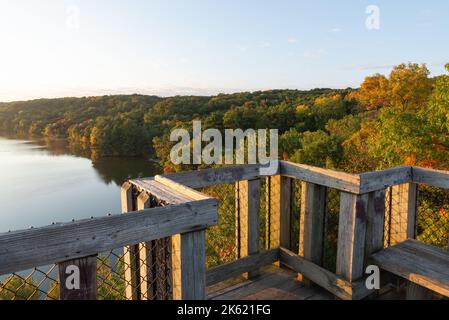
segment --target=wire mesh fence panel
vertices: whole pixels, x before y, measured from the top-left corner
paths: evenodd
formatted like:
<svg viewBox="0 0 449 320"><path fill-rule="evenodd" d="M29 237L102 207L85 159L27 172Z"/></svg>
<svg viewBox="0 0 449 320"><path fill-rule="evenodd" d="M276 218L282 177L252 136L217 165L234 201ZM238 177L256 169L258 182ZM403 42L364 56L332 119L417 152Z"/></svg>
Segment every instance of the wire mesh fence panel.
<svg viewBox="0 0 449 320"><path fill-rule="evenodd" d="M392 205L392 188L388 188L386 189L385 198L385 210L384 231L384 247L386 248L390 246L391 244L391 236L390 238L391 232L391 219L392 219L391 215Z"/></svg>
<svg viewBox="0 0 449 320"><path fill-rule="evenodd" d="M207 187L199 191L219 200L218 201L218 224L207 230L206 235L206 266L209 268L237 260L238 256L237 247L237 238L238 234L237 230L236 211L236 192L235 183Z"/></svg>
<svg viewBox="0 0 449 320"><path fill-rule="evenodd" d="M299 180L294 180L292 184L291 212L291 242L290 246L292 251L297 253L299 250L300 226L301 205L302 187L302 182Z"/></svg>
<svg viewBox="0 0 449 320"><path fill-rule="evenodd" d="M133 286L132 282L126 279L125 273L131 266L125 262L124 255L128 248L123 249L112 250L111 252L99 255L97 259L97 277L98 299L101 300L125 300L127 299L125 290L127 286ZM137 290L137 286L133 289Z"/></svg>
<svg viewBox="0 0 449 320"><path fill-rule="evenodd" d="M432 187L424 185L419 185L418 190L418 202L416 223L417 239L422 242L442 248L448 249L449 235L449 190Z"/></svg>
<svg viewBox="0 0 449 320"><path fill-rule="evenodd" d="M137 254L130 252L134 246L128 246L122 249L118 249L99 255L97 259L97 276L98 300L128 300L136 298L126 292L137 292L137 299L144 300L172 300L171 245L171 238L162 239L139 244ZM135 281L131 278L136 277Z"/></svg>
<svg viewBox="0 0 449 320"><path fill-rule="evenodd" d="M259 220L260 238L260 242L259 249L263 251L267 249L267 221L268 210L267 205L267 178L262 178L260 179L259 212Z"/></svg>
<svg viewBox="0 0 449 320"><path fill-rule="evenodd" d="M339 223L340 201L340 192L335 189L328 188L327 193L325 216L324 238L323 259L323 267L328 270L335 273L336 271L337 250L338 246L338 231Z"/></svg>
<svg viewBox="0 0 449 320"><path fill-rule="evenodd" d="M0 276L0 300L55 300L59 299L59 283L57 279L57 273L58 269L56 265L51 265L49 266L39 267L29 270L8 275Z"/></svg>

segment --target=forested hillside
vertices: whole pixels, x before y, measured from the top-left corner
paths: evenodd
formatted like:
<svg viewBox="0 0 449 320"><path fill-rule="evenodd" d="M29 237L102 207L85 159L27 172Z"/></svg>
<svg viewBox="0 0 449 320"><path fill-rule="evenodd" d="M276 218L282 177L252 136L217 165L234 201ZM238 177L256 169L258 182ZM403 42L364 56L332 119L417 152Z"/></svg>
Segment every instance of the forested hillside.
<svg viewBox="0 0 449 320"><path fill-rule="evenodd" d="M0 130L2 134L21 136L42 136L50 138L67 138L71 146L89 153L94 158L113 156L140 156L157 155L168 172L187 168L173 166L169 160L169 152L174 143L169 141L169 133L175 128L191 129L193 120L202 120L203 129L212 128L222 129L231 128L274 128L280 131L280 153L282 158L302 163L354 172L359 172L404 164L448 169L449 165L449 76L445 75L432 79L425 65L404 64L398 66L387 76L377 74L367 78L358 90L317 89L309 91L287 90L277 90L249 93L223 94L211 97L182 96L166 98L139 95L78 98L48 99L0 104Z"/></svg>

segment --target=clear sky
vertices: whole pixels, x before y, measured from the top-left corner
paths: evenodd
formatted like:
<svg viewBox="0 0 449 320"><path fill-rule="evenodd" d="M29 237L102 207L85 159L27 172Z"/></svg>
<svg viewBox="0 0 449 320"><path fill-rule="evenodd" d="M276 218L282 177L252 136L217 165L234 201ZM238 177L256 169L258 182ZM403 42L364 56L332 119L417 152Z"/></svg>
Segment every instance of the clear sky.
<svg viewBox="0 0 449 320"><path fill-rule="evenodd" d="M433 75L444 73L443 65L449 61L449 0L412 1L408 0L349 0L279 1L257 0L121 0L0 0L0 101L46 97L75 96L123 93L137 93L166 95L181 94L208 94L256 89L334 87L358 86L365 76L375 73L388 73L392 66L404 62L427 63ZM366 26L368 5L375 5L380 9L379 29L369 30Z"/></svg>

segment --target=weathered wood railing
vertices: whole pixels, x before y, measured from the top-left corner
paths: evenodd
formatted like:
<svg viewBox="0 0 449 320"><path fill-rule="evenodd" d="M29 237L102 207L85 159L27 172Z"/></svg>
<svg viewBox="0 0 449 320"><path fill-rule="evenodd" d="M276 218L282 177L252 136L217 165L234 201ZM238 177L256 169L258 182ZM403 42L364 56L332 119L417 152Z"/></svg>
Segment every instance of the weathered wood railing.
<svg viewBox="0 0 449 320"><path fill-rule="evenodd" d="M59 262L60 270L69 265L76 265L90 275L75 294L64 287L65 273L60 271L61 299L96 299L96 292L93 274L96 269L95 254L121 247L126 247L125 261L131 267L126 270L126 298L131 299L153 299L159 292L149 288L154 271L145 269L158 253L158 241L163 241L171 247L168 260L173 299L206 299L206 286L243 274L247 277L256 276L261 267L278 262L298 272L307 284L317 284L342 299L361 299L372 293L366 289L363 279L368 256L384 248L385 194L387 189L392 188L391 196L396 197L394 211L396 222L394 236L389 240L393 243L416 237L416 185L423 184L449 189L449 173L413 167L401 167L383 171L354 175L281 161L278 172L272 177L261 177L259 165L246 165L157 176L153 179L138 179L127 182L122 186L122 211L126 214L3 234L0 235L0 275L42 265ZM206 270L205 255L205 230L217 223L217 201L195 190L216 185L236 183L238 222L238 260ZM336 273L323 268L324 225L327 191L330 187L340 192ZM292 252L292 200L295 196L291 187L295 180L301 181L301 210L299 225L299 253ZM267 179L267 249L261 251L259 245L260 235L259 220L260 178ZM153 253L146 249L150 242Z"/></svg>
<svg viewBox="0 0 449 320"><path fill-rule="evenodd" d="M170 189L159 183L153 182L150 189L159 200L167 203L166 206L150 208L150 204L142 193L137 202L133 201L131 184L126 183L122 189L123 210L126 214L84 220L21 231L0 234L0 275L26 270L30 268L57 263L59 267L60 299L97 299L97 254L128 246L125 256L128 267L125 271L125 277L131 277L134 271L141 268L135 264L141 263L132 259L133 249L144 243L179 235L181 254L178 260L181 267L172 277L182 282L182 290L179 297L185 299L205 299L205 262L204 229L217 224L217 201L195 192L179 192ZM127 283L126 297L130 299L142 299L149 298L142 292L143 287L135 283ZM80 287L72 290L66 286L66 279L72 275L74 265L78 268L80 277Z"/></svg>

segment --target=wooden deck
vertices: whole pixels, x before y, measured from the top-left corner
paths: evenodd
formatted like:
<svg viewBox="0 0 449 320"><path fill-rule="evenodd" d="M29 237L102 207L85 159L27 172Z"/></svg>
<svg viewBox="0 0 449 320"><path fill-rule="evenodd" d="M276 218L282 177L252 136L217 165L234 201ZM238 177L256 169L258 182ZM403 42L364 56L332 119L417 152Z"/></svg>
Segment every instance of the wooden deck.
<svg viewBox="0 0 449 320"><path fill-rule="evenodd" d="M222 283L209 288L208 293L208 299L213 300L333 300L334 296L319 287L306 288L303 282L296 280L296 272L271 266L263 269L260 275L250 280L235 279L234 284L230 283L227 285Z"/></svg>

